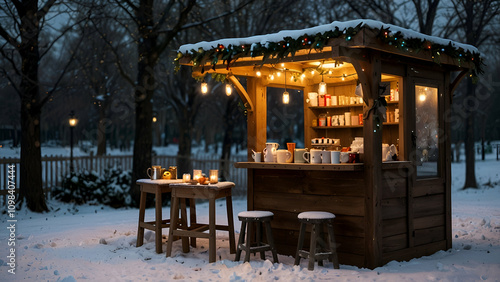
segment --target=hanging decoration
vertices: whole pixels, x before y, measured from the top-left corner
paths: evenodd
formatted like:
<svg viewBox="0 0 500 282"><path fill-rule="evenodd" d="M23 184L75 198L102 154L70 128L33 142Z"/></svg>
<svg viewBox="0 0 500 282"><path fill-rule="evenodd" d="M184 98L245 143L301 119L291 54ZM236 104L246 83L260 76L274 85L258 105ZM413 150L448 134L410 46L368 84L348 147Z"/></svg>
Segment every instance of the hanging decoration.
<svg viewBox="0 0 500 282"><path fill-rule="evenodd" d="M283 98L282 96L283 104L289 104L290 98L288 90L287 92L286 81L286 67L284 70L284 77L285 87L285 91L283 93Z"/></svg>

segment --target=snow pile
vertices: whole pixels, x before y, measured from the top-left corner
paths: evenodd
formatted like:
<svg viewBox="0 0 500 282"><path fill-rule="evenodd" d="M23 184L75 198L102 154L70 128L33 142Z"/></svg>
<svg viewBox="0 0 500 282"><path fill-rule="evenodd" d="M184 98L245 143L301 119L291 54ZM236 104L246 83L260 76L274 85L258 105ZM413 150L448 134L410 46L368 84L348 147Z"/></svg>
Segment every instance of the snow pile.
<svg viewBox="0 0 500 282"><path fill-rule="evenodd" d="M361 19L342 22L336 21L329 24L322 25L299 30L284 30L277 33L253 36L244 38L227 38L208 42L204 41L194 44L186 44L179 47L178 52L183 53L189 52L191 50L197 50L201 49L206 51L217 48L218 45L229 46L251 45L259 43L263 46L265 46L270 42L277 42L284 41L285 37L290 37L296 39L306 34L313 35L334 30L337 28L341 31L360 25L374 29L388 29L395 34L399 31L406 39L420 39L442 45L450 45L456 48L461 48L472 53L479 53L479 50L475 47L471 45L455 42L451 40L423 34L412 30L389 24L381 23L383 22L367 19Z"/></svg>

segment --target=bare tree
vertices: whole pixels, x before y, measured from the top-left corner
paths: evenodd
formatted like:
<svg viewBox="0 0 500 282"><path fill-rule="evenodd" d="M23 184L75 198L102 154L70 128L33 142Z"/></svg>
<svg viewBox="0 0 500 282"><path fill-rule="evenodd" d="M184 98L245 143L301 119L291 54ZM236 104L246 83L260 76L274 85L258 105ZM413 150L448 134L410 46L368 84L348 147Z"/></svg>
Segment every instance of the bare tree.
<svg viewBox="0 0 500 282"><path fill-rule="evenodd" d="M497 29L490 25L500 16L500 2L495 0L472 1L466 0L452 0L452 5L450 12L449 20L444 31L444 36L449 36L453 34L463 35L460 39L466 43L478 47L483 46L487 40L492 39ZM465 130L466 176L465 183L463 188L479 188L475 176L475 156L474 143L476 138L475 131L477 106L482 100L476 94L477 86L470 77L466 82L466 92L462 102Z"/></svg>
<svg viewBox="0 0 500 282"><path fill-rule="evenodd" d="M70 28L60 31L58 35L49 42L41 41L39 38L46 23L46 17L50 10L55 7L56 0L48 0L41 4L37 1L24 1L14 0L5 2L0 8L4 19L0 24L0 35L4 41L1 45L0 53L4 59L9 62L13 71L13 76L9 73L7 77L21 99L21 130L22 134L21 143L20 197L22 202L25 198L28 208L33 211L40 212L48 210L45 200L42 184L41 150L40 135L40 123L42 108L49 101L64 73L64 68L52 88L47 91L45 95L41 95L39 80L39 69L41 60L48 51ZM8 48L14 51L9 53ZM51 38L50 35L44 38Z"/></svg>

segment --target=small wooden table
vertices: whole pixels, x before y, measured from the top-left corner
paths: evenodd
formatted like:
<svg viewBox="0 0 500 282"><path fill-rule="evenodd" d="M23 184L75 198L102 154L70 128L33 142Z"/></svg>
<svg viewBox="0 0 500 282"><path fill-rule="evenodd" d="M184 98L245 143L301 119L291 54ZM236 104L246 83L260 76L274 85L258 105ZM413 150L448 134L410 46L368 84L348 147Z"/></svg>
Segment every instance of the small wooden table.
<svg viewBox="0 0 500 282"><path fill-rule="evenodd" d="M172 221L170 226L174 226L169 229L169 239L167 243L167 257L171 256L173 240L169 240L175 236L192 238L192 244L194 247L196 238L209 238L209 262L216 262L216 230L223 230L229 232L230 251L233 255L236 251L232 204L232 196L231 189L236 185L231 182L218 182L220 183L207 185L191 184L187 184L183 183L170 185L172 198L171 203ZM209 224L200 224L196 222L196 218L191 220L190 226L182 229L178 229L177 221L179 220L178 212L179 199L209 199ZM229 225L216 225L216 212L215 199L226 197L227 219ZM189 246L186 240L182 240L182 248L184 253L189 252ZM205 233L208 229L209 233Z"/></svg>
<svg viewBox="0 0 500 282"><path fill-rule="evenodd" d="M163 220L162 217L162 193L167 193L171 192L170 185L174 183L181 183L182 179L170 180L160 180L140 179L136 182L140 187L141 194L140 198L139 217L136 247L142 246L144 238L144 229L155 231L155 237L156 253L162 253L162 228L169 228L172 222L171 218ZM155 195L155 221L145 222L145 213L147 192ZM195 216L194 200L190 202L191 206L190 213L191 217ZM182 213L184 214L186 210L185 203L182 206L183 210ZM172 215L171 211L169 215Z"/></svg>

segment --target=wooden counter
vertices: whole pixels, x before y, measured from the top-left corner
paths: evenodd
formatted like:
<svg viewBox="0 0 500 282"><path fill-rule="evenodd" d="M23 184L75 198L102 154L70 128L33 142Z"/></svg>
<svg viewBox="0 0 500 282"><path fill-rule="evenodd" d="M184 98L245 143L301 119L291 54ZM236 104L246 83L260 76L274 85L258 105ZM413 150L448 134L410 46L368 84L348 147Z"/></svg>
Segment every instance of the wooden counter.
<svg viewBox="0 0 500 282"><path fill-rule="evenodd" d="M272 222L273 233L278 253L295 256L299 230L298 213L306 211L327 211L335 214L334 227L340 263L362 267L370 266L374 251L371 244L373 240L368 231L373 224L380 239L375 242L380 250L381 262L383 264L395 259L407 259L432 253L437 248L445 248L443 225L445 212L441 202L444 191L429 189L425 191L411 190L412 167L410 162L403 161L399 162L382 162L382 186L376 189L377 196L376 210L368 209L373 202L374 196L370 194L366 182L366 164L287 164L244 162L236 163L235 167L248 169L248 210L267 210L273 212L275 216ZM429 225L429 221L422 221L430 217L435 224ZM422 233L433 234L433 236L417 236Z"/></svg>
<svg viewBox="0 0 500 282"><path fill-rule="evenodd" d="M363 170L363 164L359 163L353 164L354 163L338 164L320 164L298 163L281 163L259 162L238 162L233 165L237 168L264 169L294 170L313 170L336 171L359 171Z"/></svg>

